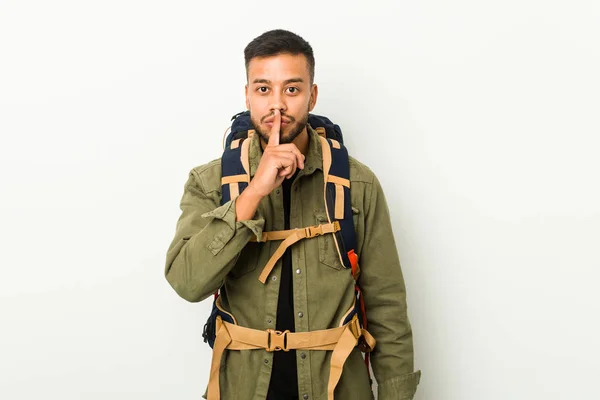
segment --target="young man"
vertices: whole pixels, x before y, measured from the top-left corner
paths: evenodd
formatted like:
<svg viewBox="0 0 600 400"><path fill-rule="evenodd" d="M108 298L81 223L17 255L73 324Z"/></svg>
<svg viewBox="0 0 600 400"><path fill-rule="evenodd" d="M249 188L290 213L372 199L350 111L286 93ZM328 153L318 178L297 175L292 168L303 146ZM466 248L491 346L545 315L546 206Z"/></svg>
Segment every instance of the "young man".
<svg viewBox="0 0 600 400"><path fill-rule="evenodd" d="M272 30L254 39L245 49L247 84L245 90L246 102L256 134L248 140L250 183L240 195L221 205L221 159L193 168L186 183L180 205L182 212L166 257L166 278L177 293L190 302L202 301L221 288L220 305L234 317L238 326L253 329L253 335L269 330L288 331L288 346L294 333L318 331L339 327L354 305L356 282L363 292L369 331L376 341L371 357L374 375L378 383L378 397L382 400L412 400L420 378L420 371L414 371L412 333L407 313L405 287L384 194L377 178L367 166L350 157L351 200L360 275L355 283L352 273L342 264L332 233L301 240L287 248L263 284L258 278L281 241L262 241L263 233L326 224L328 220L324 200L323 150L320 135L306 122L317 101L318 87L313 83L315 62L311 46L299 36L285 30ZM221 349L211 371L208 399L271 400L312 399L372 399L368 372L359 349L353 341L346 358L332 362L332 350L299 348L291 349ZM341 374L338 381L329 378Z"/></svg>

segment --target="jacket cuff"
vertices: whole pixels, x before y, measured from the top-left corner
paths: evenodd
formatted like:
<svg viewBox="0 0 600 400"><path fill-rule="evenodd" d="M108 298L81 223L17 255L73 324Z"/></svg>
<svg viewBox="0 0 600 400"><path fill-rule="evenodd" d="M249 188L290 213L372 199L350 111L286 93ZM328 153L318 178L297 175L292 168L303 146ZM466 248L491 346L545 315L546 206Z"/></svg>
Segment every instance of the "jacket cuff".
<svg viewBox="0 0 600 400"><path fill-rule="evenodd" d="M236 233L237 229L243 228L244 226L254 233L258 241L262 236L265 220L258 210L252 220L237 221L236 206L237 197L210 211L200 215L205 218L212 218L219 221L223 228L217 233L213 239L207 246L213 255L217 255Z"/></svg>
<svg viewBox="0 0 600 400"><path fill-rule="evenodd" d="M388 379L383 382L378 384L378 400L412 400L416 392L418 384L420 383L421 372L419 369L418 371Z"/></svg>

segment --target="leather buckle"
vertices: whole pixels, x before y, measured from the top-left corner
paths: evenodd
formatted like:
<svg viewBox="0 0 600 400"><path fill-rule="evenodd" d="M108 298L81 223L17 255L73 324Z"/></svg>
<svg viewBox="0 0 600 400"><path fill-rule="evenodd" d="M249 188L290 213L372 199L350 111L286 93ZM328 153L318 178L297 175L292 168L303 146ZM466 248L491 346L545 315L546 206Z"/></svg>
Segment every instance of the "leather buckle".
<svg viewBox="0 0 600 400"><path fill-rule="evenodd" d="M291 332L288 329L282 332L277 330L267 329L266 331L268 334L268 343L266 351L271 352L284 350L282 351L288 352L289 350L287 347L287 334Z"/></svg>

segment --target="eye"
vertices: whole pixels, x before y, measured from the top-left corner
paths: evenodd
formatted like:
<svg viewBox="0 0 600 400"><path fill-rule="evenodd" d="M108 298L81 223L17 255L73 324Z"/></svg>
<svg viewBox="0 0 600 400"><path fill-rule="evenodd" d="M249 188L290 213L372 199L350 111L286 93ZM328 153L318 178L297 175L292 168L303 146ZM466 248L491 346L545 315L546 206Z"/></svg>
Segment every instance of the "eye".
<svg viewBox="0 0 600 400"><path fill-rule="evenodd" d="M299 91L300 90L296 87L288 87L290 88L286 88L290 91L290 94L297 94Z"/></svg>
<svg viewBox="0 0 600 400"><path fill-rule="evenodd" d="M264 87L258 87L257 90L261 93L267 93L268 89L269 88L262 86Z"/></svg>

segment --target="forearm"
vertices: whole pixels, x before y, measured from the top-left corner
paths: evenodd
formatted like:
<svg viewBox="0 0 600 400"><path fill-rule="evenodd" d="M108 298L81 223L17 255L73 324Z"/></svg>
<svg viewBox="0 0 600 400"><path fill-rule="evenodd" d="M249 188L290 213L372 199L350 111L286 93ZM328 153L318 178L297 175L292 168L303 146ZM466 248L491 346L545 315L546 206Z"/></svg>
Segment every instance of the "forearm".
<svg viewBox="0 0 600 400"><path fill-rule="evenodd" d="M236 221L241 221L248 220L252 219L255 215L259 205L263 197L255 192L251 185L240 194L236 201Z"/></svg>

